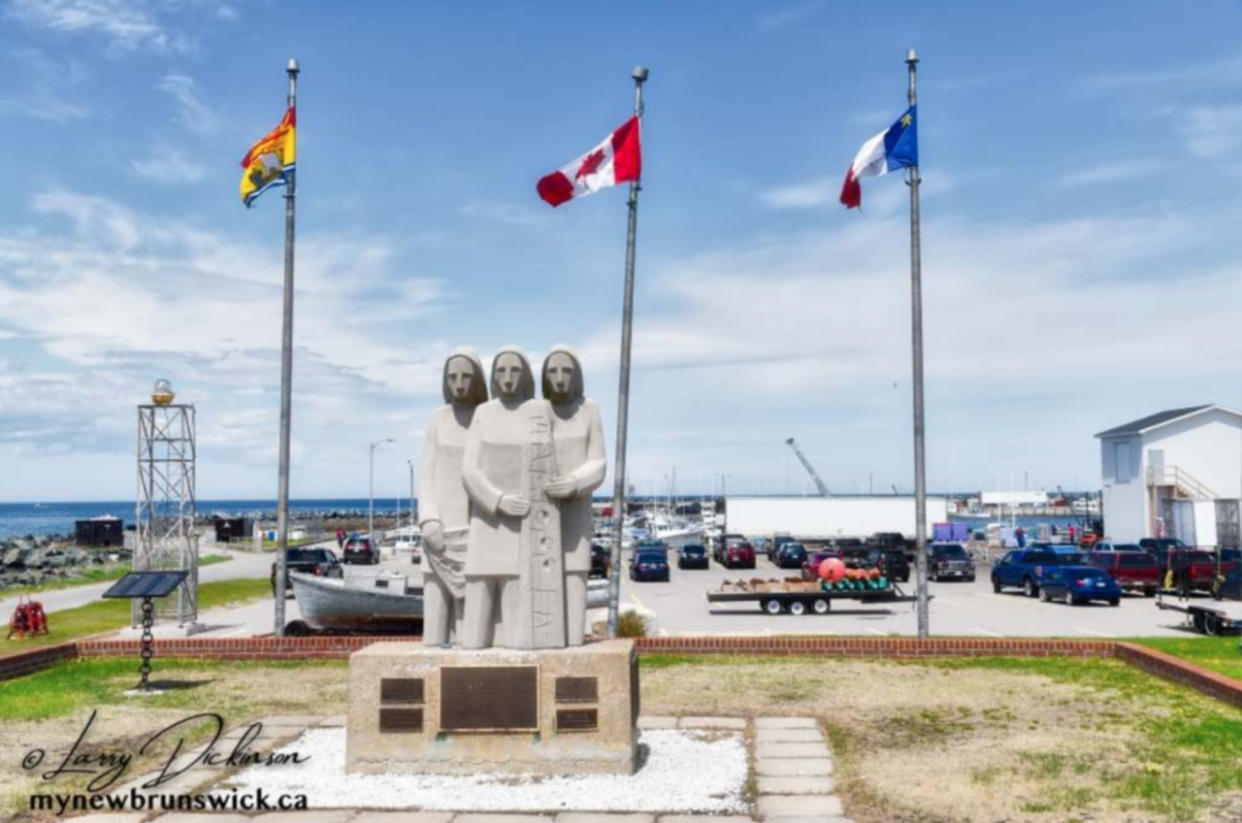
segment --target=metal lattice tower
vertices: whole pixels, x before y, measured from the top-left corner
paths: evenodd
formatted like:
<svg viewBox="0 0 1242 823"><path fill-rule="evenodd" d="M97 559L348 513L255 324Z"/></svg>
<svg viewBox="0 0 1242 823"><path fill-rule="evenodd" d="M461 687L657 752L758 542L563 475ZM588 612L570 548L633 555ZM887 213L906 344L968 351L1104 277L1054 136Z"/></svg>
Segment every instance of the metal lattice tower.
<svg viewBox="0 0 1242 823"><path fill-rule="evenodd" d="M136 542L132 568L136 570L187 570L189 574L177 591L175 600L171 595L158 603L158 617L176 620L179 627L197 621L198 545L195 529L196 504L195 491L196 429L194 406L181 404L144 404L138 406L137 466L138 472L138 498L136 508ZM131 616L132 626L139 626L141 615L136 605Z"/></svg>

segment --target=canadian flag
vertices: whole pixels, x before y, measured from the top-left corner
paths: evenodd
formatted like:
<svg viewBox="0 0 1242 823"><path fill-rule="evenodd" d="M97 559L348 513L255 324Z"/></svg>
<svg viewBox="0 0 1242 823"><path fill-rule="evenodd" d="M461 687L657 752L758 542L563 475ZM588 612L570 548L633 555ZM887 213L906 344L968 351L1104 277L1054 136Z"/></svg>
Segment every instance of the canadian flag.
<svg viewBox="0 0 1242 823"><path fill-rule="evenodd" d="M592 194L602 188L639 179L641 174L640 120L635 115L614 131L597 146L558 170L541 178L537 184L537 192L544 201L555 207L576 197Z"/></svg>

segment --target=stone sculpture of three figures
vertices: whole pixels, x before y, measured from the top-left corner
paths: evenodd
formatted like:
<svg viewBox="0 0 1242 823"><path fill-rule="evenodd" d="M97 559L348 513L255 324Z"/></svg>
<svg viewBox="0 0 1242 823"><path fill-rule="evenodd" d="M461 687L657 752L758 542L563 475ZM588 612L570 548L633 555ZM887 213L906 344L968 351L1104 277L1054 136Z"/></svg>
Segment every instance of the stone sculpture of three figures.
<svg viewBox="0 0 1242 823"><path fill-rule="evenodd" d="M558 648L582 645L593 529L591 499L606 474L606 455L598 406L584 397L581 361L567 346L554 346L544 360L541 377L543 399L537 398L530 360L519 347L504 347L494 355L489 382L477 351L465 346L451 352L443 367L443 393L447 405L435 410L427 427L418 497L420 526L424 540L424 644L440 646L455 641L467 650L501 646L514 649Z"/></svg>

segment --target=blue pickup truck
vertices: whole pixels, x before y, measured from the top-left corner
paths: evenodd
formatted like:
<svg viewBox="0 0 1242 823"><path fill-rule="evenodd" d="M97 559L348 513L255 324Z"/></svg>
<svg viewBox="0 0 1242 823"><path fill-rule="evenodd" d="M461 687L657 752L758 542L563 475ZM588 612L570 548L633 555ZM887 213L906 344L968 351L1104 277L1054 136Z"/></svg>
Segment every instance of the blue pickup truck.
<svg viewBox="0 0 1242 823"><path fill-rule="evenodd" d="M1057 552L1046 546L1014 550L1009 552L992 567L991 580L994 592L1001 592L1004 587L1021 587L1027 596L1034 597L1038 595L1041 581L1046 567L1067 565L1073 565L1081 562L1079 554Z"/></svg>

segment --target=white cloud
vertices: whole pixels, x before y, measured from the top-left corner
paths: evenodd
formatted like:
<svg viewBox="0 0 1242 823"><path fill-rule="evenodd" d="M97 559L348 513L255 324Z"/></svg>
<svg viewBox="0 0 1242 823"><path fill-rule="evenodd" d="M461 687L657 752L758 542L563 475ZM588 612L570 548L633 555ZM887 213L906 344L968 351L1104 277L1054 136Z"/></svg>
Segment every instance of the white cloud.
<svg viewBox="0 0 1242 823"><path fill-rule="evenodd" d="M1085 186L1121 182L1148 176L1168 168L1163 161L1139 158L1096 164L1065 174L1059 178L1058 184L1067 187Z"/></svg>
<svg viewBox="0 0 1242 823"><path fill-rule="evenodd" d="M1242 307L1242 271L1218 242L1229 215L1185 217L1122 217L1034 222L927 220L923 227L923 271L930 479L968 487L988 484L998 467L1023 467L1062 484L1099 482L1093 433L1109 425L1183 402L1238 402L1237 365L1242 356L1235 320ZM878 487L909 486L910 333L908 223L898 212L889 217L854 216L839 229L775 236L702 255L647 266L648 294L637 310L634 344L635 407L631 410L634 472L649 478L676 465L687 473L731 470L748 475L738 490L776 490L780 439L792 433L825 450L844 489L874 468ZM579 345L586 369L607 407L617 356L617 324L609 323ZM1194 328L1194 351L1211 355L1189 357L1155 329ZM704 437L662 444L655 432L710 429ZM1190 252L1210 261L1215 247L1221 263L1187 269Z"/></svg>
<svg viewBox="0 0 1242 823"><path fill-rule="evenodd" d="M1086 78L1077 82L1077 88L1096 93L1123 90L1134 90L1143 91L1173 87L1180 92L1187 88L1232 87L1242 82L1242 56L1229 56L1175 66L1168 66L1130 71L1110 72Z"/></svg>
<svg viewBox="0 0 1242 823"><path fill-rule="evenodd" d="M466 216L477 217L488 219L519 226L530 226L546 222L546 216L527 206L507 201L482 199L476 198L466 203L459 208L459 213Z"/></svg>
<svg viewBox="0 0 1242 823"><path fill-rule="evenodd" d="M820 206L835 200L840 190L841 181L826 177L818 177L807 181L771 188L759 192L758 197L761 204L771 208L806 208Z"/></svg>
<svg viewBox="0 0 1242 823"><path fill-rule="evenodd" d="M29 96L0 99L0 114L20 115L33 119L59 123L64 123L85 118L90 112L84 105L40 95L36 93Z"/></svg>
<svg viewBox="0 0 1242 823"><path fill-rule="evenodd" d="M205 451L218 466L265 464L276 446L274 408L278 397L282 269L279 239L261 248L180 220L136 211L107 198L50 189L35 196L32 209L52 222L55 230L14 229L0 232L0 328L39 346L38 367L0 369L0 439L44 449L69 441L84 449L132 453L132 413L124 409L143 398L155 376L169 376L187 397L201 396L199 416ZM295 369L296 439L307 466L323 473L322 492L349 487L330 474L333 460L354 461L354 439L362 442L395 411L410 412L418 420L439 401L439 359L450 346L418 335L420 324L448 298L440 280L397 271L395 243L383 236L303 234L299 239L296 274ZM229 479L243 488L249 481L239 472ZM67 218L69 231L54 224Z"/></svg>
<svg viewBox="0 0 1242 823"><path fill-rule="evenodd" d="M131 170L138 176L155 182L173 184L198 182L206 176L206 169L200 164L186 157L181 151L162 144L157 144L149 149L142 158L131 159Z"/></svg>
<svg viewBox="0 0 1242 823"><path fill-rule="evenodd" d="M37 120L60 123L86 118L90 109L83 103L74 100L77 85L85 78L85 70L75 58L57 59L36 48L23 48L0 53L0 60L7 60L10 65L3 68L6 78L5 88L12 93L0 98L0 114L22 116Z"/></svg>
<svg viewBox="0 0 1242 823"><path fill-rule="evenodd" d="M790 27L807 19L816 13L822 6L818 3L807 2L768 10L757 18L757 24L760 30L766 32L772 32Z"/></svg>
<svg viewBox="0 0 1242 823"><path fill-rule="evenodd" d="M190 45L188 39L165 28L152 12L152 4L127 0L11 0L6 14L31 26L63 32L99 34L106 38L111 46L126 51L148 50L158 52L186 51Z"/></svg>
<svg viewBox="0 0 1242 823"><path fill-rule="evenodd" d="M219 128L219 119L215 112L202 101L197 94L194 80L188 76L175 73L164 75L156 88L171 95L178 104L178 121L189 132L202 135L212 133Z"/></svg>
<svg viewBox="0 0 1242 823"><path fill-rule="evenodd" d="M1207 104L1171 108L1168 112L1188 151L1196 157L1207 159L1236 158L1238 148L1242 146L1242 104L1207 105Z"/></svg>

